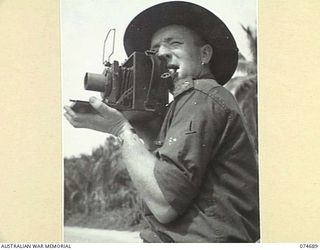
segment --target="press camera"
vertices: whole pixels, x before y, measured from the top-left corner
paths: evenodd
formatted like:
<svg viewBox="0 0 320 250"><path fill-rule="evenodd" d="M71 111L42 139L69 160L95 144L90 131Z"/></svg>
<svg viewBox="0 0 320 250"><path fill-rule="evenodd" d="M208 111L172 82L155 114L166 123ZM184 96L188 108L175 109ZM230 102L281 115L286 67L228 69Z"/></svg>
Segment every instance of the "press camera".
<svg viewBox="0 0 320 250"><path fill-rule="evenodd" d="M112 63L107 63L102 74L90 73L86 72L84 79L84 88L87 90L102 92L103 100L107 105L125 113L129 120L137 119L142 116L144 117L149 114L162 114L165 110L166 105L168 102L168 89L172 83L172 79L164 64L151 50L144 53L140 52L134 52L121 66L117 60ZM76 103L71 107L77 112L96 112L89 103L81 101L71 100Z"/></svg>

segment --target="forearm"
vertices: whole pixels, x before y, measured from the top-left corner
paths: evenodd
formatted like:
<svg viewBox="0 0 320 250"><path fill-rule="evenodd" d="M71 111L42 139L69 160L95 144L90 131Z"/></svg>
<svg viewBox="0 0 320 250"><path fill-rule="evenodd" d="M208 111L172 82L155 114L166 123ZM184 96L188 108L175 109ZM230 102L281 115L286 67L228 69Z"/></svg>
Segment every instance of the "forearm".
<svg viewBox="0 0 320 250"><path fill-rule="evenodd" d="M97 114L85 113L78 113L71 109L71 107L65 106L66 113L64 115L74 127L83 128L87 128L108 133L121 137L123 141L122 150L123 159L133 183L149 208L156 218L162 223L166 223L174 219L177 214L171 207L165 199L155 178L154 173L155 164L157 160L146 148L140 141L137 135L130 130L131 126L119 111L106 105L106 104L94 97L90 97L90 103L97 112Z"/></svg>
<svg viewBox="0 0 320 250"><path fill-rule="evenodd" d="M135 186L143 199L151 211L154 215L160 222L165 223L172 221L177 215L177 214L166 200L160 188L154 175L154 170L157 159L153 154L149 152L140 140L138 136L130 130L130 129L127 125L121 135L123 141L122 150L122 157L131 178Z"/></svg>

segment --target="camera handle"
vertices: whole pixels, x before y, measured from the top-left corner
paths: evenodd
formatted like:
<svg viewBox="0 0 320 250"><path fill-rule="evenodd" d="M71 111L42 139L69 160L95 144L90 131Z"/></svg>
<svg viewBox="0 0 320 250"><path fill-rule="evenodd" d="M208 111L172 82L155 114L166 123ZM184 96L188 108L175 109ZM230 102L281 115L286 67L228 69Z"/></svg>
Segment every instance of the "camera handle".
<svg viewBox="0 0 320 250"><path fill-rule="evenodd" d="M106 36L104 41L103 52L102 61L103 65L107 67L107 66L111 66L110 59L113 54L114 54L115 42L116 31L115 28L113 28L109 30ZM105 55L106 43L111 32L113 32L113 37L112 50L110 54L109 53L108 58L109 59L105 60Z"/></svg>

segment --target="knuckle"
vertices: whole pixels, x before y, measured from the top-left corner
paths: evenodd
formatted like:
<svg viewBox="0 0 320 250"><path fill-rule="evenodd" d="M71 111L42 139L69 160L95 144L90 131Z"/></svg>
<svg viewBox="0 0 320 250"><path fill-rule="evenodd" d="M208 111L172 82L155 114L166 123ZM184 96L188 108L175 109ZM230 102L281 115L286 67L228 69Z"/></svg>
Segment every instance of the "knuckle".
<svg viewBox="0 0 320 250"><path fill-rule="evenodd" d="M72 118L73 122L77 123L81 121L79 120L81 120L79 116L75 116Z"/></svg>

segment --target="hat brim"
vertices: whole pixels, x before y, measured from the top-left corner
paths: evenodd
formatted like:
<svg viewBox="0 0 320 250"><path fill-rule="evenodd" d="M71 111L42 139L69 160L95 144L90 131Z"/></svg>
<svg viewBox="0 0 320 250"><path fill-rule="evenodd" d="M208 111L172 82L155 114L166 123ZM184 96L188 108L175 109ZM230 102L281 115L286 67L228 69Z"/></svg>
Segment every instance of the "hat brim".
<svg viewBox="0 0 320 250"><path fill-rule="evenodd" d="M156 31L163 27L174 24L183 25L191 29L197 33L208 43L213 47L213 55L210 63L210 67L213 74L218 83L222 85L228 81L232 76L237 66L238 60L238 51L235 40L227 27L216 15L204 8L198 5L192 3L179 1L172 1L159 4L151 7L138 14L130 23L125 31L124 40L125 51L129 57L134 51L138 51L142 52L149 49L152 36Z"/></svg>

